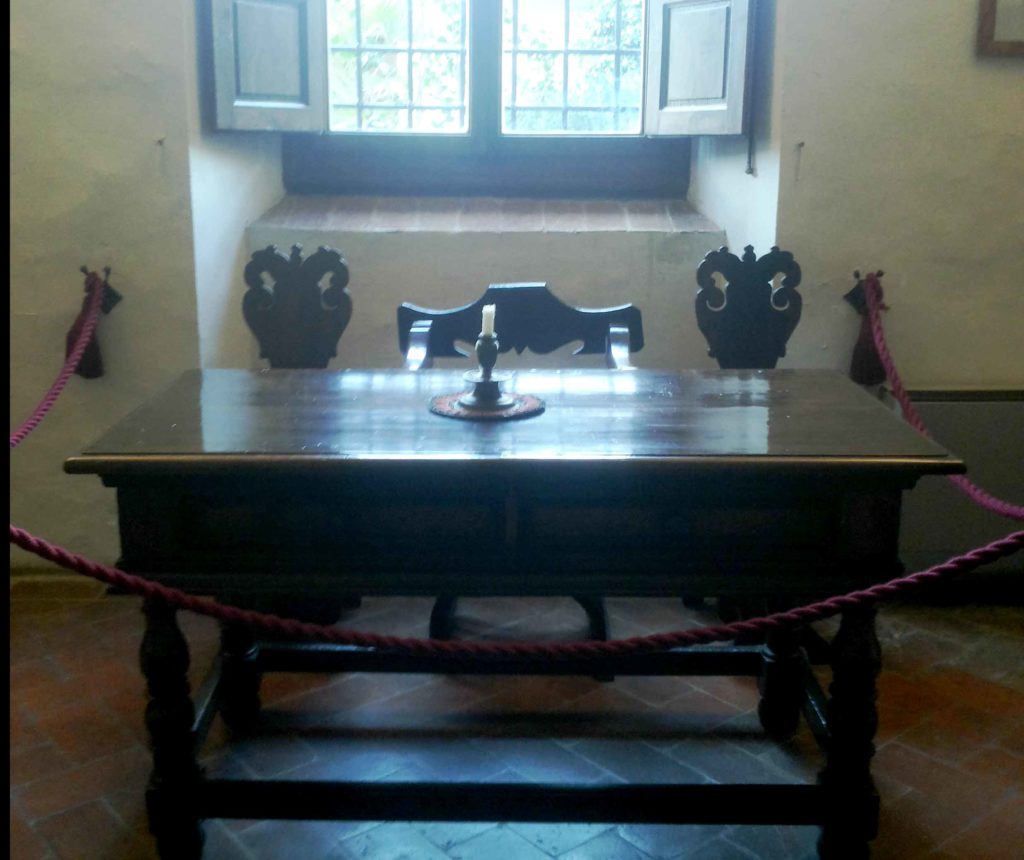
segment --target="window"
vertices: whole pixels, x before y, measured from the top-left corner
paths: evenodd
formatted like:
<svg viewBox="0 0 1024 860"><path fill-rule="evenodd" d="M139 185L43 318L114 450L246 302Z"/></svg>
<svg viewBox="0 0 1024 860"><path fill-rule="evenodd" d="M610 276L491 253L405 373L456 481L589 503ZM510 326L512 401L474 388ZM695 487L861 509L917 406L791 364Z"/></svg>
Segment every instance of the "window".
<svg viewBox="0 0 1024 860"><path fill-rule="evenodd" d="M745 112L750 0L212 0L217 127L305 132L284 137L285 186L298 192L490 194L561 196L613 195L682 196L687 186L690 134L741 134Z"/></svg>
<svg viewBox="0 0 1024 860"><path fill-rule="evenodd" d="M328 130L337 133L367 132L390 133L467 133L469 129L469 25L467 0L327 0L327 13L329 105Z"/></svg>
<svg viewBox="0 0 1024 860"><path fill-rule="evenodd" d="M641 134L642 101L643 0L502 0L501 45L501 134ZM328 129L332 132L469 133L468 110L470 33L468 0L327 0L329 112Z"/></svg>
<svg viewBox="0 0 1024 860"><path fill-rule="evenodd" d="M637 134L641 132L643 36L643 0L581 0L547 3L542 0L503 0L501 100L503 133L576 134Z"/></svg>

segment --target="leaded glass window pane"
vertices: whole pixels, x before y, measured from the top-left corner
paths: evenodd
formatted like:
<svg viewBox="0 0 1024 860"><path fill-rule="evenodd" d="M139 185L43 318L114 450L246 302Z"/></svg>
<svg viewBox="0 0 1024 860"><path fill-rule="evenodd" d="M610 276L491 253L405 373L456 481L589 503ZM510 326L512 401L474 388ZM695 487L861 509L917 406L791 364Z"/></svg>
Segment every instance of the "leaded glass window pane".
<svg viewBox="0 0 1024 860"><path fill-rule="evenodd" d="M502 132L517 134L638 134L640 130L642 97L642 34L643 0L503 0Z"/></svg>
<svg viewBox="0 0 1024 860"><path fill-rule="evenodd" d="M464 133L468 130L467 90L468 56L468 0L328 0L330 127L331 132Z"/></svg>

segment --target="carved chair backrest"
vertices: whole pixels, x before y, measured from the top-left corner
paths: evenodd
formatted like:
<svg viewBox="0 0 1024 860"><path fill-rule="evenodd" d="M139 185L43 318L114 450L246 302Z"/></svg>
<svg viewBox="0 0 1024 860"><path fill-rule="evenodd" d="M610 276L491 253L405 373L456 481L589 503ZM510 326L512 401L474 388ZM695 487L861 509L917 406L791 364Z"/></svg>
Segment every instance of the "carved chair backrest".
<svg viewBox="0 0 1024 860"><path fill-rule="evenodd" d="M352 300L346 288L349 281L349 271L345 260L337 251L322 247L303 261L300 245L293 245L290 257L285 257L273 245L254 253L243 274L248 288L243 299L243 316L259 342L261 358L267 358L272 368L326 368L330 359L336 355L337 344L352 316ZM330 284L321 291L320 280L331 272ZM264 274L274 281L269 289L264 283Z"/></svg>
<svg viewBox="0 0 1024 860"><path fill-rule="evenodd" d="M716 359L721 369L774 369L779 358L785 355L785 347L800 318L803 299L796 291L801 279L801 269L792 254L773 247L769 253L758 259L748 244L741 260L724 247L707 254L697 270L696 279L700 287L696 299L697 324L708 343L710 356ZM716 286L713 275L717 272L727 280L724 290ZM781 285L773 293L772 282L779 273L784 275Z"/></svg>
<svg viewBox="0 0 1024 860"><path fill-rule="evenodd" d="M426 332L426 367L434 357L462 357L455 345L456 340L474 344L480 331L483 305L496 305L495 329L499 342L499 353L514 350L519 354L528 349L541 354L548 353L575 341L583 341L573 355L605 353L612 364L610 341L614 333L622 336L622 354L642 350L643 342L641 310L629 304L599 309L577 308L566 304L551 293L545 283L490 284L484 295L471 304L450 310L431 310L405 302L397 310L399 345L403 354L409 355L412 331Z"/></svg>

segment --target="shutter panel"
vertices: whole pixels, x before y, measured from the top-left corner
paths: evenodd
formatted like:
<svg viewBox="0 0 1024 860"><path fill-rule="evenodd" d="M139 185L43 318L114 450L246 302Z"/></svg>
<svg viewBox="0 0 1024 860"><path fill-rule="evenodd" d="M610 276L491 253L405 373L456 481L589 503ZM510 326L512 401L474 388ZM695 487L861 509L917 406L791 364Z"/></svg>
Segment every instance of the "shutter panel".
<svg viewBox="0 0 1024 860"><path fill-rule="evenodd" d="M212 40L213 44L216 123L219 129L290 131L325 131L327 110L326 83L327 42L325 0L212 0Z"/></svg>
<svg viewBox="0 0 1024 860"><path fill-rule="evenodd" d="M723 135L744 133L749 62L753 33L752 0L650 0L648 8L647 69L644 130L646 135Z"/></svg>

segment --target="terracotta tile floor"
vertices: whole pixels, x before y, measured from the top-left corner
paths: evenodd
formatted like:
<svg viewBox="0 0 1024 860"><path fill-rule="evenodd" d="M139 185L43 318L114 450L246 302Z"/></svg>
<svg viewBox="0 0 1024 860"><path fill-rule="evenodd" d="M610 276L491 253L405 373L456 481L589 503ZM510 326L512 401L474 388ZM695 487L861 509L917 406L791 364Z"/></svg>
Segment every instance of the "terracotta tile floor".
<svg viewBox="0 0 1024 860"><path fill-rule="evenodd" d="M290 778L350 778L370 780L609 781L802 781L813 776L821 761L806 729L782 747L766 742L758 731L753 680L623 678L606 685L587 679L353 675L266 677L263 727L251 741L228 743L217 721L203 755L209 771ZM1019 858L1024 856L1024 609L1001 606L939 607L908 605L885 608L879 618L886 665L880 683L879 746L874 769L882 800L881 831L872 851L875 858ZM142 719L143 685L135 661L142 625L137 598L104 595L84 579L50 584L17 580L11 591L11 849L16 860L153 858L142 802L148 762ZM206 823L208 860L365 858L369 860L640 860L676 858L804 858L814 856L815 828L762 827L215 821ZM491 637L581 635L585 621L571 600L466 601L460 613L463 634ZM623 636L699 623L704 619L672 600L609 600L613 636ZM368 599L349 621L368 629L424 636L430 601L420 599ZM195 686L216 646L215 624L183 614L182 623L192 649Z"/></svg>

